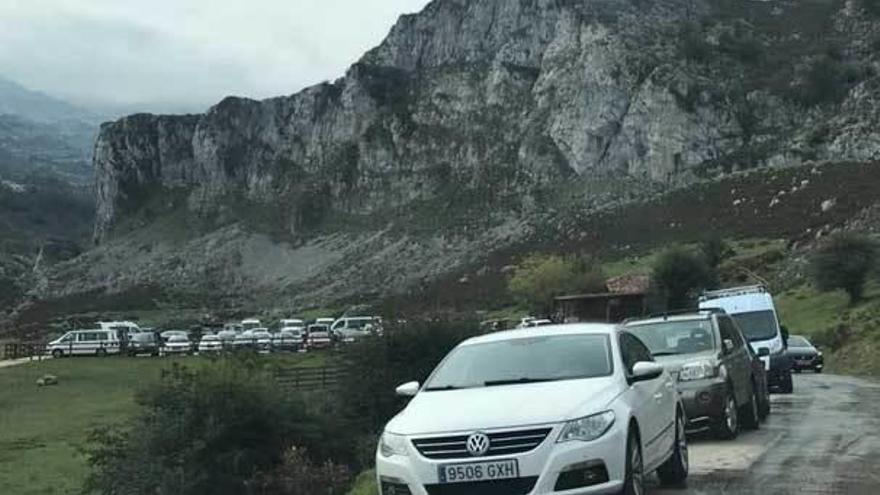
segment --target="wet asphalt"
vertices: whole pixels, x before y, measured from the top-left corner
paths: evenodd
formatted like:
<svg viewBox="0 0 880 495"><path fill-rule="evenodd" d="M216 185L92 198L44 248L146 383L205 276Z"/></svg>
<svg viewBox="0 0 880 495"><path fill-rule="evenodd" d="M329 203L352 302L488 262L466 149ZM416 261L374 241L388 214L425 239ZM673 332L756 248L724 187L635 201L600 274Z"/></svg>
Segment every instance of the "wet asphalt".
<svg viewBox="0 0 880 495"><path fill-rule="evenodd" d="M757 494L778 495L796 494L803 495L835 494L880 495L880 385L856 378L806 373L795 377L795 393L791 395L772 395L772 414L758 431L743 433L737 440L730 442L717 441L704 434L691 439L691 476L685 488L663 489L653 485L651 495Z"/></svg>

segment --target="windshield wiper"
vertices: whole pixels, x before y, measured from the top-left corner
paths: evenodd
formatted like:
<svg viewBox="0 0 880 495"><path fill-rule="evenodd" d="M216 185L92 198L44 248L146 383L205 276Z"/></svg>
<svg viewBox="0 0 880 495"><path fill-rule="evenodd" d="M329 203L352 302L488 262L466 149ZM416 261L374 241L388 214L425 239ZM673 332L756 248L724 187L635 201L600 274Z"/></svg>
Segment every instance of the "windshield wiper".
<svg viewBox="0 0 880 495"><path fill-rule="evenodd" d="M448 385L444 386L430 387L425 388L425 391L435 391L456 390L461 389L467 387L460 387L452 385Z"/></svg>
<svg viewBox="0 0 880 495"><path fill-rule="evenodd" d="M660 352L653 353L653 356L657 357L660 356L668 356L681 354L679 352L669 351L662 351Z"/></svg>
<svg viewBox="0 0 880 495"><path fill-rule="evenodd" d="M523 384L545 382L556 381L560 379L552 378L537 378L521 377L523 378L500 380L487 381L483 384L488 387L493 386L497 386L517 384Z"/></svg>

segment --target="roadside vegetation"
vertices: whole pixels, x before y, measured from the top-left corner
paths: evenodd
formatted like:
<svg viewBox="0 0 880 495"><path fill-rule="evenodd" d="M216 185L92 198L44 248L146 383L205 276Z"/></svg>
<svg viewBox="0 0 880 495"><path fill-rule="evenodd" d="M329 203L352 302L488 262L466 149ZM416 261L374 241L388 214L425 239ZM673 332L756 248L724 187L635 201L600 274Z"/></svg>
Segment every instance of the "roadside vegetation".
<svg viewBox="0 0 880 495"><path fill-rule="evenodd" d="M509 291L520 304L535 311L547 313L552 309L552 302L554 297L566 294L604 291L605 276L595 261L589 258L567 258L555 255L532 255L523 260L515 269L509 281Z"/></svg>
<svg viewBox="0 0 880 495"><path fill-rule="evenodd" d="M866 283L876 270L877 258L877 245L875 241L866 236L853 234L840 234L832 237L821 245L811 260L813 275L818 288L824 291L842 289L849 295L850 303L854 305L859 303L863 297Z"/></svg>
<svg viewBox="0 0 880 495"><path fill-rule="evenodd" d="M455 344L479 332L476 322L412 322L404 329L388 328L385 337L352 344L338 353L310 353L306 355L233 356L216 359L72 358L37 362L0 370L0 424L17 426L0 431L0 493L31 494L43 493L164 494L311 494L344 495L354 487L356 493L372 493L370 474L355 476L371 468L376 442L384 423L405 404L393 391L402 382L425 379L432 369ZM346 367L348 376L335 388L309 392L280 388L273 375L275 366L320 365L329 360ZM37 387L36 380L46 374L58 376L58 386Z"/></svg>

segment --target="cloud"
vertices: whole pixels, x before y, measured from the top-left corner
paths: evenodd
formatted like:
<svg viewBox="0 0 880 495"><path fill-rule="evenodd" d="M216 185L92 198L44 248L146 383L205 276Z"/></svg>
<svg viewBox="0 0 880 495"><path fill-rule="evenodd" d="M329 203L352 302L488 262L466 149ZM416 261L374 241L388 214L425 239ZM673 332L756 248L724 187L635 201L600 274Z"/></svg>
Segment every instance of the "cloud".
<svg viewBox="0 0 880 495"><path fill-rule="evenodd" d="M0 4L0 74L32 88L80 102L112 104L135 104L143 102L179 103L188 105L215 102L230 94L260 98L296 92L306 86L341 76L348 65L381 41L400 14L421 10L428 0L3 0Z"/></svg>

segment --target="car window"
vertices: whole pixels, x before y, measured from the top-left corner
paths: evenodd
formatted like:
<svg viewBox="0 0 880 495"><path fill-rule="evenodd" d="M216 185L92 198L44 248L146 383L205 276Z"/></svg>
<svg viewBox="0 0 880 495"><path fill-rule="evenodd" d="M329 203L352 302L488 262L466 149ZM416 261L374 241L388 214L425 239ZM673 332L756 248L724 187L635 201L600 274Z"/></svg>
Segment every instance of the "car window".
<svg viewBox="0 0 880 495"><path fill-rule="evenodd" d="M773 338L777 335L779 330L775 314L769 310L742 313L736 313L731 315L747 338L751 341L758 341L767 340Z"/></svg>
<svg viewBox="0 0 880 495"><path fill-rule="evenodd" d="M627 374L631 374L633 370L634 365L639 362L653 362L654 360L652 353L645 344L641 342L638 338L627 332L620 334L620 340L621 354Z"/></svg>
<svg viewBox="0 0 880 495"><path fill-rule="evenodd" d="M722 339L722 341L729 340L733 342L734 350L740 350L745 344L740 335L740 334L733 321L729 316L718 316L717 319L719 327L719 331Z"/></svg>

